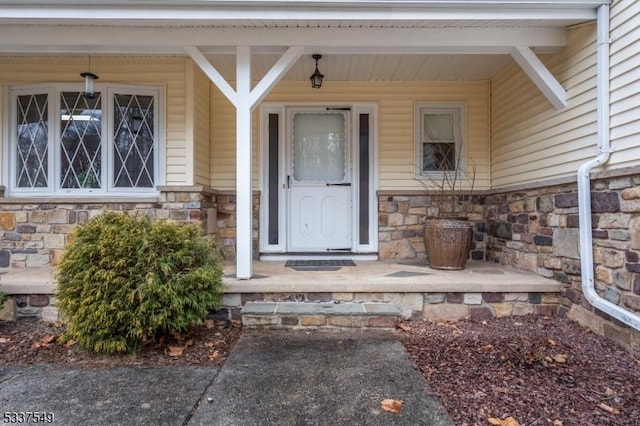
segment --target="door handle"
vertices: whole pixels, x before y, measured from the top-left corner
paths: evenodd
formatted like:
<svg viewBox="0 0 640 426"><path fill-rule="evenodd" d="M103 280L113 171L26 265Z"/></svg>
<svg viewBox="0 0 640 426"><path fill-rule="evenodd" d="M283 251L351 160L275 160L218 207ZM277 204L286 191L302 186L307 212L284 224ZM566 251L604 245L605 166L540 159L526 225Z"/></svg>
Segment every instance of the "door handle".
<svg viewBox="0 0 640 426"><path fill-rule="evenodd" d="M290 187L290 175L287 175L287 189L291 188Z"/></svg>
<svg viewBox="0 0 640 426"><path fill-rule="evenodd" d="M326 186L351 186L351 183L326 183Z"/></svg>

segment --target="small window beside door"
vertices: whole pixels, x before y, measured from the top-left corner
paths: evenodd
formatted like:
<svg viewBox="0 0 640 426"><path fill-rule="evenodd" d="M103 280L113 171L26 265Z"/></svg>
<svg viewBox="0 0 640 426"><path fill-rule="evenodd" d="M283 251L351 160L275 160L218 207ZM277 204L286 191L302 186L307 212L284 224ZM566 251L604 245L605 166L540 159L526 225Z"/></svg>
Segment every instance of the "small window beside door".
<svg viewBox="0 0 640 426"><path fill-rule="evenodd" d="M417 137L416 146L416 164L418 169L416 174L418 178L435 173L444 173L454 171L460 167L458 161L464 161L463 154L463 145L462 134L464 110L462 105L450 105L418 104L416 114L416 133Z"/></svg>

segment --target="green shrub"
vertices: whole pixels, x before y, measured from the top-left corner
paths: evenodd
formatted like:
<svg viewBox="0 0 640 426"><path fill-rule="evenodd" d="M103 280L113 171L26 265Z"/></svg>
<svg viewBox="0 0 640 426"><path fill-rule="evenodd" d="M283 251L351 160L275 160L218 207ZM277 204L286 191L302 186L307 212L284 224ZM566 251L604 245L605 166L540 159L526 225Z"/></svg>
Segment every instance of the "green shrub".
<svg viewBox="0 0 640 426"><path fill-rule="evenodd" d="M0 292L0 309L1 311L4 307L4 304L8 298L8 295L5 293L1 291Z"/></svg>
<svg viewBox="0 0 640 426"><path fill-rule="evenodd" d="M57 271L57 302L68 323L65 339L74 339L82 348L97 352L136 352L142 343L173 331L184 331L191 326L203 322L209 309L219 307L222 294L222 269L218 260L214 244L201 237L196 226L180 225L163 221L153 222L147 218L137 219L121 213L104 213L75 229L72 240L67 246Z"/></svg>

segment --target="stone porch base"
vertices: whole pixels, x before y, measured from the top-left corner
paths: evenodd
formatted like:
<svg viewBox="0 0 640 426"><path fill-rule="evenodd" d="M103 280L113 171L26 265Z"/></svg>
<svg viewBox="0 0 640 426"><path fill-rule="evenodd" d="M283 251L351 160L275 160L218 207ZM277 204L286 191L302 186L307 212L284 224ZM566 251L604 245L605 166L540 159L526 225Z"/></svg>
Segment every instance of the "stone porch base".
<svg viewBox="0 0 640 426"><path fill-rule="evenodd" d="M426 319L434 321L455 321L469 317L481 319L531 314L542 315L565 315L599 334L610 338L635 353L640 353L640 333L621 326L604 315L592 312L588 306L581 306L566 298L562 284L533 274L486 262L470 262L464 271L434 271L422 264L401 262L358 262L359 267L345 267L335 272L300 272L285 268L282 262L255 262L253 280L245 281L233 278L233 265L227 265L225 279L226 291L223 297L223 306L213 315L219 319L242 320L241 308L250 302L288 302L357 304L374 303L394 304L403 319ZM0 276L0 289L11 295L4 319L36 318L46 321L55 321L59 319L54 297L55 289L51 269L42 268L37 270L18 270ZM356 321L350 315L337 321ZM329 318L322 319L329 325Z"/></svg>
<svg viewBox="0 0 640 426"><path fill-rule="evenodd" d="M353 328L395 329L399 312L393 304L389 303L334 303L330 302L320 303L280 302L249 302L244 305L241 312L243 326L250 328L283 328L288 329Z"/></svg>

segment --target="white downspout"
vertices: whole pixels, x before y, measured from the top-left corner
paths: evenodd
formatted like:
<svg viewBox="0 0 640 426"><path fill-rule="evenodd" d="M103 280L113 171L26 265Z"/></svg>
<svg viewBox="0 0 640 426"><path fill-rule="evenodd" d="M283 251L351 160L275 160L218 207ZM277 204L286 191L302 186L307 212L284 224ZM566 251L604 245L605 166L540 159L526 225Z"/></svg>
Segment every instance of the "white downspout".
<svg viewBox="0 0 640 426"><path fill-rule="evenodd" d="M582 289L584 295L591 305L618 320L640 331L640 316L624 309L599 296L595 289L592 238L590 171L594 168L602 165L608 161L611 152L610 139L610 72L609 5L600 5L597 11L597 134L599 153L595 158L581 165L578 170L577 179L578 198Z"/></svg>

